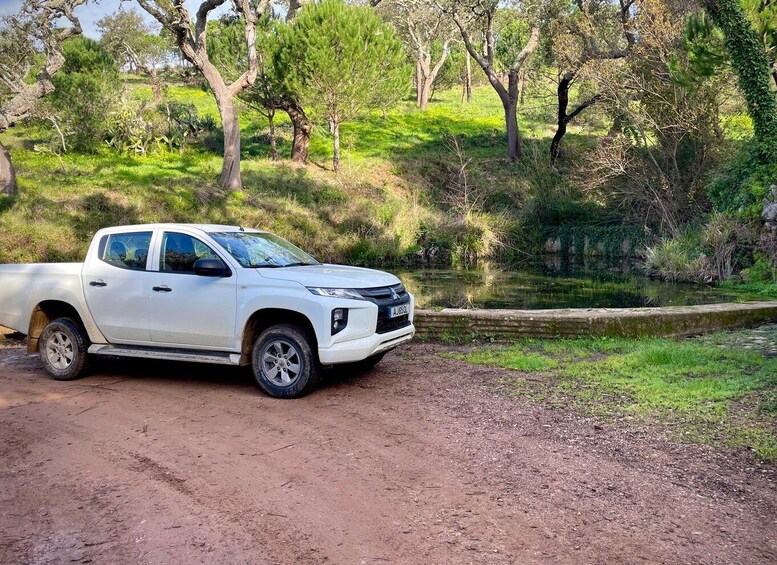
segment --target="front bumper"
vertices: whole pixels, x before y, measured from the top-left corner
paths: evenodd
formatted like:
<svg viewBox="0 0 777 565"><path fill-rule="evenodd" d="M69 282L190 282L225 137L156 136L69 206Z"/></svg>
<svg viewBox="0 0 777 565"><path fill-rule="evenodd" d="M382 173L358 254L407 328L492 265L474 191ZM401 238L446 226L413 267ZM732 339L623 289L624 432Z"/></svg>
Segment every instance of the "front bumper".
<svg viewBox="0 0 777 565"><path fill-rule="evenodd" d="M329 365L361 361L373 355L390 350L411 340L415 333L415 327L411 324L395 331L383 334L376 334L363 338L337 343L325 348L318 348L319 359L322 364Z"/></svg>

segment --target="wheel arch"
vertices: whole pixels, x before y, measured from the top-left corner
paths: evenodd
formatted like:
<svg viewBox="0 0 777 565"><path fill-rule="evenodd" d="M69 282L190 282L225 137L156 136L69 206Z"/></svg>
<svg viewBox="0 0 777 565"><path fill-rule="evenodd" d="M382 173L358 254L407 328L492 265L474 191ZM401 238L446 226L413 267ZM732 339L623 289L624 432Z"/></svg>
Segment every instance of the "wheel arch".
<svg viewBox="0 0 777 565"><path fill-rule="evenodd" d="M251 363L251 359L255 338L268 328L276 325L289 324L299 327L306 333L311 341L310 346L317 357L318 343L314 325L307 316L297 311L279 308L265 308L255 311L249 318L243 328L240 365L247 365Z"/></svg>
<svg viewBox="0 0 777 565"><path fill-rule="evenodd" d="M30 318L27 335L28 335L27 349L28 353L35 353L39 351L39 340L43 330L52 320L64 317L72 319L82 330L86 336L87 334L83 321L77 309L69 303L58 300L44 300L36 305L33 309Z"/></svg>

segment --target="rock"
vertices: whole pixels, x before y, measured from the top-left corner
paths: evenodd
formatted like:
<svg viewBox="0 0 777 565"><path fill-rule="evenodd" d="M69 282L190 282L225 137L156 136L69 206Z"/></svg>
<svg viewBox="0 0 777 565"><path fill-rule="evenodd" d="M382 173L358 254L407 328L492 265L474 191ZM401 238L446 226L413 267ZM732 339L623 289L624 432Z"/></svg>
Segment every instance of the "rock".
<svg viewBox="0 0 777 565"><path fill-rule="evenodd" d="M771 185L769 192L765 196L761 217L764 222L765 227L772 233L777 233L777 185Z"/></svg>

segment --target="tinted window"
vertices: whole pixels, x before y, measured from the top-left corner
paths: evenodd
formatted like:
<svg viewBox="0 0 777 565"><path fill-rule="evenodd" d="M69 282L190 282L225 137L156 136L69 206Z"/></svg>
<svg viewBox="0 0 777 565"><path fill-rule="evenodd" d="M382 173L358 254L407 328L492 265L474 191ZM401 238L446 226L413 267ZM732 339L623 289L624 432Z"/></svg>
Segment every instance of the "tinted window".
<svg viewBox="0 0 777 565"><path fill-rule="evenodd" d="M182 273L193 273L194 264L198 259L207 258L219 258L210 247L193 237L183 234L165 232L162 243L162 251L160 259L160 270L164 271Z"/></svg>
<svg viewBox="0 0 777 565"><path fill-rule="evenodd" d="M111 234L103 238L100 247L100 257L103 261L116 267L135 270L145 270L152 233L153 232L137 232L133 233L127 233Z"/></svg>

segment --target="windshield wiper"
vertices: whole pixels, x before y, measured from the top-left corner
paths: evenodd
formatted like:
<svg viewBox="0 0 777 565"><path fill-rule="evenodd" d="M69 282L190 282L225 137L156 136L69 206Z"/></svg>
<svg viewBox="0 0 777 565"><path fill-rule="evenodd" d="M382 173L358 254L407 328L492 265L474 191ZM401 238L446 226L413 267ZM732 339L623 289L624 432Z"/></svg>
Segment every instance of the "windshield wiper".
<svg viewBox="0 0 777 565"><path fill-rule="evenodd" d="M301 262L295 262L287 264L281 266L283 267L304 266L312 266L317 265L317 263Z"/></svg>

